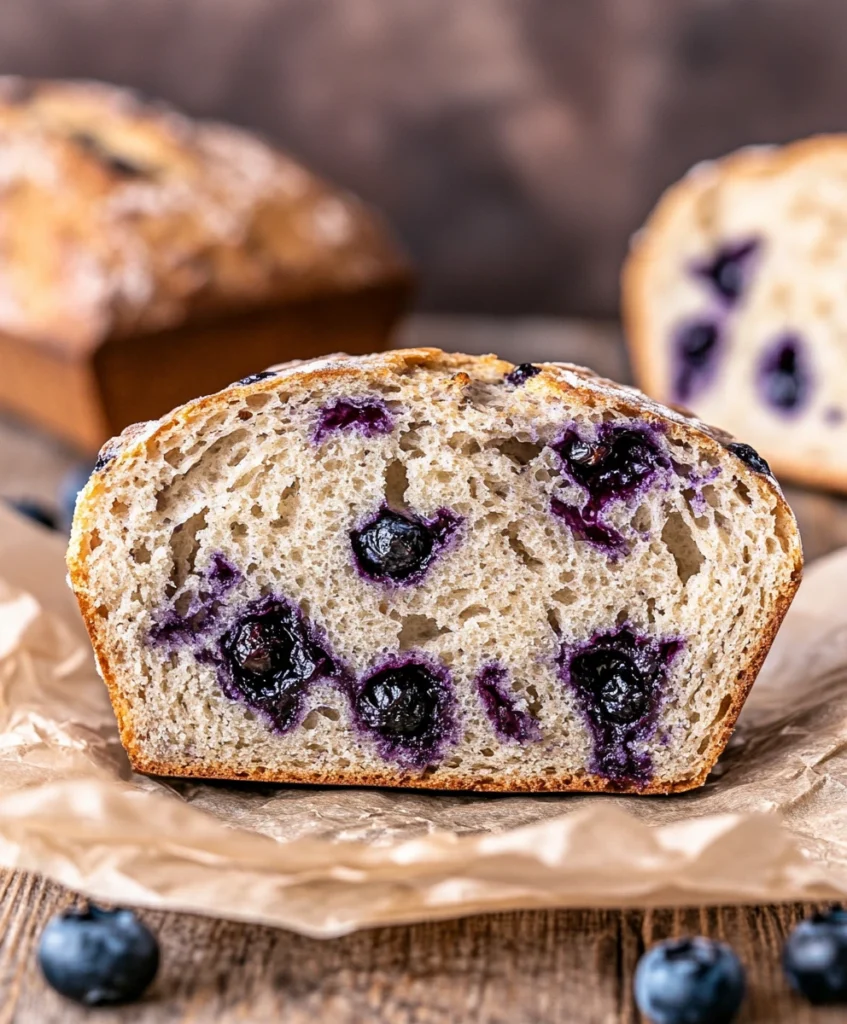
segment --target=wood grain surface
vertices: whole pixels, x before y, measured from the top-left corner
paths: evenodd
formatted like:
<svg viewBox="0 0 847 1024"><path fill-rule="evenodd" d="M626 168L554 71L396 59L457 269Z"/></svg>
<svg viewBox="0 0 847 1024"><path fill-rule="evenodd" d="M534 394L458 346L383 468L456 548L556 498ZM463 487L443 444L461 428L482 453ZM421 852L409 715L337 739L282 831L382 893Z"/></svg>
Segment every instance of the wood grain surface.
<svg viewBox="0 0 847 1024"><path fill-rule="evenodd" d="M659 939L681 934L704 934L732 943L748 971L749 995L737 1024L830 1024L847 1020L847 1010L811 1010L789 991L782 976L779 954L788 931L812 906L775 906L643 911L572 911L516 913L365 932L332 941L314 941L284 931L181 914L145 912L141 915L159 935L163 954L160 975L142 1003L115 1010L87 1012L59 998L42 981L34 958L38 937L48 918L76 898L63 888L24 872L0 871L0 1024L74 1024L95 1019L99 1024L264 1024L283 1020L287 1024L360 1024L639 1024L631 990L634 967L643 951ZM459 321L427 318L412 321L398 343L435 345L474 352L495 351L514 360L571 359L611 376L626 380L627 370L616 327L548 322ZM0 423L0 494L54 501L58 482L77 457L54 442L8 421ZM791 488L788 497L798 514L809 558L847 543L847 501Z"/></svg>
<svg viewBox="0 0 847 1024"><path fill-rule="evenodd" d="M50 916L73 899L62 888L21 872L0 874L0 1023L13 1024L78 1024L95 1018L99 1024L263 1024L282 1020L287 1024L377 1024L633 1024L642 1020L633 1004L631 988L634 968L642 952L659 939L686 934L705 934L731 943L747 968L749 993L738 1024L833 1024L846 1019L844 1010L811 1010L789 991L780 971L780 952L787 933L812 908L799 906L633 911L570 911L514 913L363 932L335 940L310 940L285 931L178 914L142 912L143 919L158 933L162 949L162 971L143 1001L133 1006L90 1013L69 1003L45 987L34 958L38 934Z"/></svg>

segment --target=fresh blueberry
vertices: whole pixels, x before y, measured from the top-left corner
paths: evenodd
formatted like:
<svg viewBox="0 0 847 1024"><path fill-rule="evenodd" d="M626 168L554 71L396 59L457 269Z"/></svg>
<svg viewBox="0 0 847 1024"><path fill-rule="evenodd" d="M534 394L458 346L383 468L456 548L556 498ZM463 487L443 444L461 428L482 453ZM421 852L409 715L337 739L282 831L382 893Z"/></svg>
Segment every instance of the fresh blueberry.
<svg viewBox="0 0 847 1024"><path fill-rule="evenodd" d="M797 925L787 940L783 955L783 966L789 982L801 995L814 1004L847 1004L847 911L839 906L813 916Z"/></svg>
<svg viewBox="0 0 847 1024"><path fill-rule="evenodd" d="M741 296L747 281L750 261L759 248L759 243L756 239L721 248L713 259L695 268L695 273L709 283L720 298L730 305L735 303Z"/></svg>
<svg viewBox="0 0 847 1024"><path fill-rule="evenodd" d="M251 706L268 715L278 729L284 730L295 724L306 688L318 676L332 671L332 663L326 652L312 636L299 611L293 606L281 601L271 600L264 603L260 610L243 618L232 627L221 642L222 655L231 673L233 690Z"/></svg>
<svg viewBox="0 0 847 1024"><path fill-rule="evenodd" d="M320 444L329 434L352 429L368 437L380 433L390 433L394 428L394 420L388 408L382 400L377 398L348 398L338 399L320 410L313 434L314 443Z"/></svg>
<svg viewBox="0 0 847 1024"><path fill-rule="evenodd" d="M635 1000L640 1011L656 1024L729 1024L738 1012L745 995L745 973L737 955L728 945L702 937L670 940L657 944L642 957L636 969L634 983Z"/></svg>
<svg viewBox="0 0 847 1024"><path fill-rule="evenodd" d="M41 503L31 499L9 499L7 503L15 511L29 519L49 529L54 530L58 529L57 518L53 512Z"/></svg>
<svg viewBox="0 0 847 1024"><path fill-rule="evenodd" d="M606 721L621 725L632 723L642 717L649 708L649 694L650 680L645 678L628 655L619 651L601 648L587 650L575 656L570 665L571 679L580 689L591 692L599 706L601 715Z"/></svg>
<svg viewBox="0 0 847 1024"><path fill-rule="evenodd" d="M719 352L721 335L717 324L709 320L697 320L686 324L678 330L674 344L674 360L673 393L675 400L684 402L690 399L704 388L713 374L715 363Z"/></svg>
<svg viewBox="0 0 847 1024"><path fill-rule="evenodd" d="M87 909L70 909L50 919L41 936L38 952L39 965L48 983L63 996L87 1006L98 1006L132 1002L140 997L154 979L159 965L159 948L156 938L133 911L124 909L106 910L90 904Z"/></svg>
<svg viewBox="0 0 847 1024"><path fill-rule="evenodd" d="M767 475L772 475L769 464L749 445L738 442L732 442L725 447L734 454L750 468L757 472Z"/></svg>
<svg viewBox="0 0 847 1024"><path fill-rule="evenodd" d="M593 439L582 438L574 429L568 430L553 446L571 479L585 489L589 495L588 509L595 512L611 500L630 497L657 475L660 469L668 467L668 461L661 451L658 442L648 429L608 424L603 424Z"/></svg>
<svg viewBox="0 0 847 1024"><path fill-rule="evenodd" d="M792 335L777 340L765 353L760 363L758 381L763 400L777 410L789 414L799 411L808 399L811 388L811 376L800 340Z"/></svg>
<svg viewBox="0 0 847 1024"><path fill-rule="evenodd" d="M540 373L541 368L531 363L522 363L515 367L506 377L506 382L513 386L519 386L523 384L530 378Z"/></svg>
<svg viewBox="0 0 847 1024"><path fill-rule="evenodd" d="M351 531L350 538L357 566L364 575L377 581L395 583L413 582L419 579L459 525L458 517L443 508L430 520L396 512L384 506L376 517L360 529Z"/></svg>

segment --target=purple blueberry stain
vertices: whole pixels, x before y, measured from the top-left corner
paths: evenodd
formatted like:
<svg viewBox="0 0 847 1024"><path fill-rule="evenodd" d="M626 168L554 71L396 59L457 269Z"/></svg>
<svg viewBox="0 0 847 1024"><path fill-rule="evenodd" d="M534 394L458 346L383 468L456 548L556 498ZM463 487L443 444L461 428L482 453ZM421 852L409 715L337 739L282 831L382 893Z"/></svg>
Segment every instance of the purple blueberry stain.
<svg viewBox="0 0 847 1024"><path fill-rule="evenodd" d="M519 708L515 696L508 688L508 672L503 666L493 663L483 667L474 682L483 707L496 734L501 741L524 744L541 740L542 736L539 724L530 713Z"/></svg>
<svg viewBox="0 0 847 1024"><path fill-rule="evenodd" d="M551 446L560 459L566 477L586 492L586 500L580 508L555 497L551 499L551 512L563 521L578 538L606 551L611 559L628 552L628 545L622 534L604 520L604 511L612 502L633 500L671 470L671 463L660 442L658 430L647 424L639 423L622 424L604 423L596 430L594 437L585 437L572 427L568 428Z"/></svg>
<svg viewBox="0 0 847 1024"><path fill-rule="evenodd" d="M565 523L575 537L605 552L612 561L629 552L629 546L623 535L616 528L599 520L597 511L592 508L581 509L553 497L550 504L550 511Z"/></svg>
<svg viewBox="0 0 847 1024"><path fill-rule="evenodd" d="M761 241L755 238L721 246L712 258L693 264L691 270L694 275L707 283L717 297L728 306L736 304L742 297L748 285L755 260L761 246Z"/></svg>
<svg viewBox="0 0 847 1024"><path fill-rule="evenodd" d="M599 426L594 437L587 438L579 434L575 428L568 428L552 445L569 479L587 492L589 506L598 512L613 501L628 500L645 491L659 476L670 468L670 461L661 446L657 429L646 424L636 423L623 424L605 423Z"/></svg>
<svg viewBox="0 0 847 1024"><path fill-rule="evenodd" d="M656 733L658 718L665 695L667 672L685 645L679 637L652 637L636 633L632 626L625 624L615 630L596 634L588 642L578 645L563 645L557 659L560 677L573 693L580 711L591 733L593 744L591 770L614 783L645 786L653 776L652 757L643 747Z"/></svg>
<svg viewBox="0 0 847 1024"><path fill-rule="evenodd" d="M368 438L377 434L388 434L394 429L395 421L385 402L377 397L364 396L356 397L338 398L319 410L312 436L314 444L320 444L329 436L340 431L353 430Z"/></svg>
<svg viewBox="0 0 847 1024"><path fill-rule="evenodd" d="M714 379L722 347L722 329L714 319L696 319L680 325L674 333L672 356L672 393L674 401L687 402L704 391Z"/></svg>
<svg viewBox="0 0 847 1024"><path fill-rule="evenodd" d="M207 568L198 575L197 591L192 595L185 608L178 610L172 601L166 610L159 615L149 634L152 641L168 646L177 646L195 642L198 637L207 635L214 627L223 608L223 600L243 579L243 574L221 551L211 554Z"/></svg>
<svg viewBox="0 0 847 1024"><path fill-rule="evenodd" d="M507 383L515 387L522 385L530 378L537 375L541 372L541 368L529 362L517 365L511 372L506 375L505 379Z"/></svg>
<svg viewBox="0 0 847 1024"><path fill-rule="evenodd" d="M804 346L798 336L787 333L767 347L759 363L757 378L758 388L763 401L773 409L785 416L798 414L807 403L812 389L812 376Z"/></svg>
<svg viewBox="0 0 847 1024"><path fill-rule="evenodd" d="M438 761L446 746L457 738L456 705L450 674L446 667L418 651L389 658L352 685L350 694L354 721L359 730L374 740L381 756L406 768L421 771Z"/></svg>
<svg viewBox="0 0 847 1024"><path fill-rule="evenodd" d="M241 701L264 716L277 732L284 733L299 723L303 716L307 690L313 682L339 675L341 670L328 652L325 642L295 604L279 596L267 596L248 606L222 637L212 655L218 667L218 679L228 698Z"/></svg>
<svg viewBox="0 0 847 1024"><path fill-rule="evenodd" d="M406 512L397 512L384 505L374 517L349 533L354 560L359 573L365 578L385 584L408 585L419 583L433 562L453 539L462 521L460 517L448 509L438 509L432 518L428 519Z"/></svg>

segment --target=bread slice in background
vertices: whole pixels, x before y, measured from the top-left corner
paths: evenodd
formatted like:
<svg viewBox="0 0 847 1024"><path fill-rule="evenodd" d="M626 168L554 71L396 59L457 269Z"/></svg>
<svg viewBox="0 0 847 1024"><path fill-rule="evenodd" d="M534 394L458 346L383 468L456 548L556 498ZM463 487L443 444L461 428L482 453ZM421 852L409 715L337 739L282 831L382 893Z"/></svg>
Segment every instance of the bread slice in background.
<svg viewBox="0 0 847 1024"><path fill-rule="evenodd" d="M698 165L666 193L634 240L623 273L623 319L637 381L654 398L691 407L698 415L747 440L770 462L778 477L847 491L847 269L847 135L812 138L782 147L749 147L718 161Z"/></svg>
<svg viewBox="0 0 847 1024"><path fill-rule="evenodd" d="M261 374L132 429L107 446L78 503L68 554L70 574L133 767L149 773L213 778L507 791L568 790L667 793L701 785L722 749L799 582L802 558L796 523L765 463L748 446L583 369L563 364L515 367L492 356L473 357L420 349L291 365Z"/></svg>

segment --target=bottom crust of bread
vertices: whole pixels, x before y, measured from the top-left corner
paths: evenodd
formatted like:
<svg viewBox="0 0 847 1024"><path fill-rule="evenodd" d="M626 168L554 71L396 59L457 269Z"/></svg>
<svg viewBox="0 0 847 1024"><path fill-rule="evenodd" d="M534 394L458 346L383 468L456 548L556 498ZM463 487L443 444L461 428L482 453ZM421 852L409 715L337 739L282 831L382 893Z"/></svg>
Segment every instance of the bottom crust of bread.
<svg viewBox="0 0 847 1024"><path fill-rule="evenodd" d="M650 795L665 795L692 790L702 786L708 775L707 769L692 778L673 780L653 779L643 787L620 783L595 775L576 776L567 774L512 777L514 778L474 776L437 769L431 773L409 774L388 768L378 772L355 771L326 773L295 770L276 770L258 767L244 773L234 773L223 764L159 762L131 759L133 770L153 776L174 778L213 779L223 781L354 787L374 787L439 791L445 792L460 791L510 793L604 793Z"/></svg>

